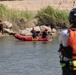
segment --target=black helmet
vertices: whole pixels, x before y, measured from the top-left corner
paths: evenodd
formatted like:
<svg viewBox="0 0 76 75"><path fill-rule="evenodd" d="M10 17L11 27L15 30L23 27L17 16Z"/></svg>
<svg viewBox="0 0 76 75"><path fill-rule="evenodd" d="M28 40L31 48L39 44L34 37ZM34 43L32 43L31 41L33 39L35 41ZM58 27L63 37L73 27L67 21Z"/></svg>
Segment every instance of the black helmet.
<svg viewBox="0 0 76 75"><path fill-rule="evenodd" d="M70 12L69 16L69 20L70 24L76 24L76 8L73 8Z"/></svg>

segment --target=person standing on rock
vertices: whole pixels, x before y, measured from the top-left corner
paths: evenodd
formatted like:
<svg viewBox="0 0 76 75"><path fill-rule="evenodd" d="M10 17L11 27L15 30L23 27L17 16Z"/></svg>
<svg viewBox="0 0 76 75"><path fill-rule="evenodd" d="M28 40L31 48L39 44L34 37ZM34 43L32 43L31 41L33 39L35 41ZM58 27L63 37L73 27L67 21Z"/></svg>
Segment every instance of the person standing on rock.
<svg viewBox="0 0 76 75"><path fill-rule="evenodd" d="M76 75L76 8L74 8L70 11L69 16L69 20L71 27L69 28L63 28L61 31L59 36L60 46L58 51L60 55L59 58L60 56L60 62L62 69L62 75Z"/></svg>
<svg viewBox="0 0 76 75"><path fill-rule="evenodd" d="M3 35L3 26L1 18L0 21L0 31Z"/></svg>

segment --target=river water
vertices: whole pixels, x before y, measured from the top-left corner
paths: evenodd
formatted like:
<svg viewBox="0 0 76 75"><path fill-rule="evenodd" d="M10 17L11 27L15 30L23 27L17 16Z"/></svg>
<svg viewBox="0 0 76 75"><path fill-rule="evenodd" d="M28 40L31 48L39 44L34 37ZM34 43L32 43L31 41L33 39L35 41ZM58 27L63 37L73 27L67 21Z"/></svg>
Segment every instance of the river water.
<svg viewBox="0 0 76 75"><path fill-rule="evenodd" d="M61 69L59 61L59 55L57 51L59 47L58 48L59 44L57 40L58 39L53 39L52 43L51 41L44 42L36 41L37 42L33 41L29 41L23 42L25 41L20 41L16 39L13 37L8 37L4 38L0 38L0 75L61 75Z"/></svg>

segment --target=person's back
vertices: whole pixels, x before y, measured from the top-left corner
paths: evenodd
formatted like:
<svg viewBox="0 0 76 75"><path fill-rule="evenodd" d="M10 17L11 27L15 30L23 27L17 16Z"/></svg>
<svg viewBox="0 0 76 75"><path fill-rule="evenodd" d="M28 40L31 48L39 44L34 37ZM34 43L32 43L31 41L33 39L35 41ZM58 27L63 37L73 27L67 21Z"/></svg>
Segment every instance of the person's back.
<svg viewBox="0 0 76 75"><path fill-rule="evenodd" d="M32 37L35 38L37 37L36 30L33 28L31 32L32 32Z"/></svg>
<svg viewBox="0 0 76 75"><path fill-rule="evenodd" d="M48 29L45 29L42 33L42 38L46 38L48 34L48 32L47 34Z"/></svg>
<svg viewBox="0 0 76 75"><path fill-rule="evenodd" d="M76 62L75 64L76 60L76 8L75 8L71 10L69 16L69 20L70 24L72 24L71 28L67 29L67 28L61 30L59 38L59 42L60 40L61 42L59 50L60 54L61 52L60 59L60 63L62 67L62 75L76 75Z"/></svg>

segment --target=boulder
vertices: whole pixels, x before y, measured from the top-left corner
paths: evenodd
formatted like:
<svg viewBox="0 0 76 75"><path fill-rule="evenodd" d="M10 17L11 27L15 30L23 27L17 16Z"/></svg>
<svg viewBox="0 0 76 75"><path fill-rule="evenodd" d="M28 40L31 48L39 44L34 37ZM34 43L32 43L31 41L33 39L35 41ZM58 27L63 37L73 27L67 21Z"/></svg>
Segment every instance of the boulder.
<svg viewBox="0 0 76 75"><path fill-rule="evenodd" d="M11 29L12 27L12 23L11 23L7 21L3 21L4 28L6 28Z"/></svg>
<svg viewBox="0 0 76 75"><path fill-rule="evenodd" d="M24 29L26 30L21 30L20 29L19 34L27 36L31 36L33 34L29 31L31 30Z"/></svg>
<svg viewBox="0 0 76 75"><path fill-rule="evenodd" d="M56 33L58 31L54 28L50 31L52 31L52 33Z"/></svg>
<svg viewBox="0 0 76 75"><path fill-rule="evenodd" d="M4 32L7 33L11 34L9 33L16 33L12 30L4 28Z"/></svg>
<svg viewBox="0 0 76 75"><path fill-rule="evenodd" d="M26 28L25 30L29 32L31 32L32 28Z"/></svg>
<svg viewBox="0 0 76 75"><path fill-rule="evenodd" d="M40 27L39 26L35 26L34 29L37 31L41 31Z"/></svg>
<svg viewBox="0 0 76 75"><path fill-rule="evenodd" d="M41 26L40 27L41 31L44 31L46 27L48 30L48 32L51 32L51 28L47 26L43 25Z"/></svg>

